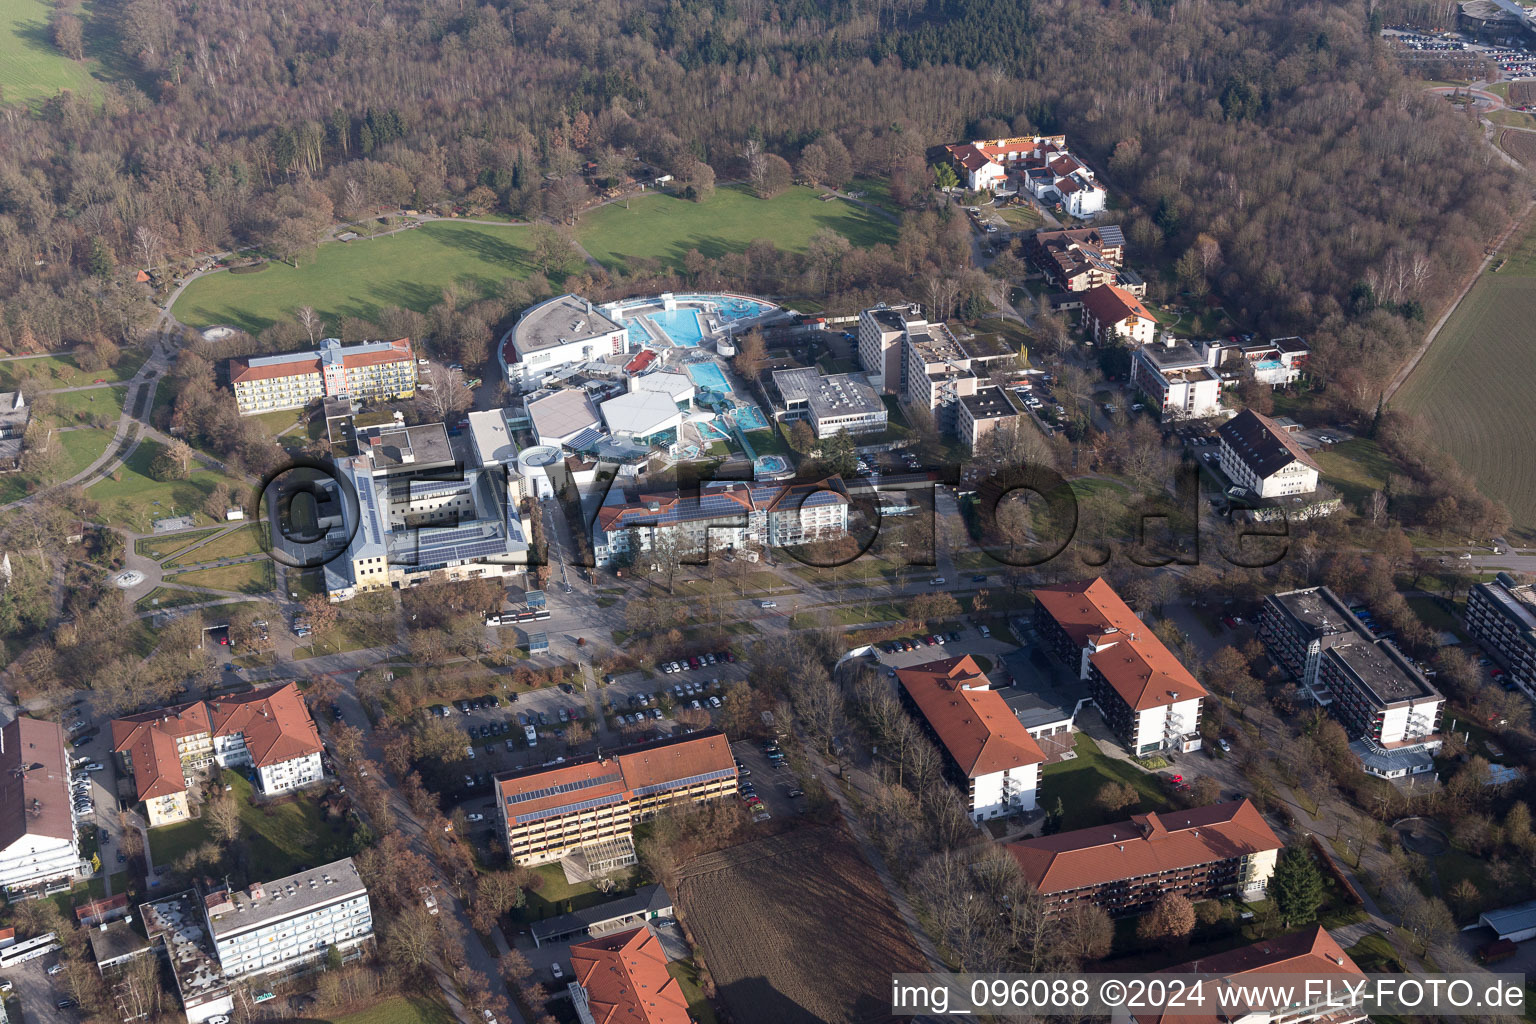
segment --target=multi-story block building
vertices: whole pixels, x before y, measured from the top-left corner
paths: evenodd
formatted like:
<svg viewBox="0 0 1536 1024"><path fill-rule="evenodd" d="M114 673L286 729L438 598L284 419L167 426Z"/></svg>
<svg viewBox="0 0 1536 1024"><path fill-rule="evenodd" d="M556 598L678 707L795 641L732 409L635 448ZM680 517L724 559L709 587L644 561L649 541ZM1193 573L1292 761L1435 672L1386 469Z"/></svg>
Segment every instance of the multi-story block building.
<svg viewBox="0 0 1536 1024"><path fill-rule="evenodd" d="M70 793L70 760L59 724L18 716L0 728L0 888L11 894L64 884L83 871L77 844L77 825Z"/></svg>
<svg viewBox="0 0 1536 1024"><path fill-rule="evenodd" d="M879 306L861 311L857 331L857 350L860 364L873 388L883 394L901 395L905 393L905 366L904 341L909 332L923 332L928 325L919 305L914 303L902 306Z"/></svg>
<svg viewBox="0 0 1536 1024"><path fill-rule="evenodd" d="M697 498L673 494L640 496L632 501L614 493L614 503L601 506L593 525L593 550L597 565L610 566L642 557L659 543L671 545L676 552L690 557L709 552L742 549L755 544L781 548L838 538L847 533L849 500L841 478L833 477L814 483L780 485L760 483L718 482L701 485Z"/></svg>
<svg viewBox="0 0 1536 1024"><path fill-rule="evenodd" d="M974 451L985 437L997 429L1012 426L1018 422L1018 410L1004 390L995 386L979 387L975 394L961 398L957 411L956 435Z"/></svg>
<svg viewBox="0 0 1536 1024"><path fill-rule="evenodd" d="M336 553L323 561L329 600L339 602L369 591L417 586L430 579L447 581L501 577L526 571L531 525L521 516L522 477L490 459L488 464L467 467L456 460L444 424L431 423L408 427L400 425L364 429L356 433L357 454L338 460L335 473L348 485L343 490L333 480L325 506L334 513L323 518L325 538L315 547Z"/></svg>
<svg viewBox="0 0 1536 1024"><path fill-rule="evenodd" d="M1536 584L1518 584L1509 573L1500 572L1494 582L1474 585L1468 595L1465 618L1469 630L1493 652L1518 686L1523 687L1527 695L1536 696Z"/></svg>
<svg viewBox="0 0 1536 1024"><path fill-rule="evenodd" d="M968 811L974 822L1036 808L1040 767L1047 757L1000 694L990 690L990 683L973 658L967 655L896 670L902 699L907 708L915 710L946 755L946 777L964 792Z"/></svg>
<svg viewBox="0 0 1536 1024"><path fill-rule="evenodd" d="M324 779L319 735L295 683L289 683L201 702L194 702L112 721L113 748L124 770L132 776L150 828L185 820L189 817L187 790L193 777L210 766L255 768L258 787L263 794L271 797Z"/></svg>
<svg viewBox="0 0 1536 1024"><path fill-rule="evenodd" d="M496 776L494 783L498 822L513 864L540 864L574 856L584 862L585 870L599 875L636 862L632 826L674 803L701 803L737 794L737 768L726 737L711 729L679 739L667 739L618 750L581 757L553 767L544 766Z"/></svg>
<svg viewBox="0 0 1536 1024"><path fill-rule="evenodd" d="M1328 994L1303 998L1281 1008L1253 1005L1235 1007L1202 982L1190 987L1184 1007L1175 1012L1137 1011L1129 1017L1133 1024L1227 1024L1239 1020L1246 1024L1362 1024L1369 1019L1364 1007L1363 971L1323 927L1315 925L1301 931L1272 938L1164 969L1162 975L1214 975L1213 986L1227 987L1247 983L1261 990L1265 975L1289 975L1329 982Z"/></svg>
<svg viewBox="0 0 1536 1024"><path fill-rule="evenodd" d="M1222 471L1235 484L1246 488L1262 499L1308 494L1316 490L1319 474L1318 464L1294 439L1273 420L1246 408L1217 429L1220 444L1219 461Z"/></svg>
<svg viewBox="0 0 1536 1024"><path fill-rule="evenodd" d="M921 331L910 330L904 340L905 370L905 388L903 400L906 404L931 410L938 428L945 433L953 433L958 423L958 406L961 399L976 393L981 380L973 368L973 358L945 324L932 322Z"/></svg>
<svg viewBox="0 0 1536 1024"><path fill-rule="evenodd" d="M351 857L236 892L223 887L207 892L202 899L207 929L223 975L231 979L282 970L325 957L330 949L347 950L363 944L373 936L371 909L367 891Z"/></svg>
<svg viewBox="0 0 1536 1024"><path fill-rule="evenodd" d="M1282 843L1249 800L1244 800L1173 812L1138 814L1126 821L1007 844L1025 876L1042 895L1052 915L1082 903L1099 906L1114 917L1142 912L1167 893L1179 893L1193 900L1236 897L1248 900L1263 899Z"/></svg>
<svg viewBox="0 0 1536 1024"><path fill-rule="evenodd" d="M1292 676L1355 737L1388 751L1413 747L1429 751L1440 747L1439 731L1444 699L1389 640L1378 638L1329 588L1319 587L1269 595L1261 609L1257 631L1272 661Z"/></svg>
<svg viewBox="0 0 1536 1024"><path fill-rule="evenodd" d="M246 415L286 409L298 409L317 399L344 396L357 400L384 400L413 397L416 386L417 363L410 339L344 345L337 339L325 339L317 350L266 356L251 356L232 359L229 364L230 379L240 413Z"/></svg>
<svg viewBox="0 0 1536 1024"><path fill-rule="evenodd" d="M525 389L537 387L564 371L593 361L626 354L630 349L627 326L585 298L572 294L565 294L541 302L524 311L498 347L498 357L508 382Z"/></svg>
<svg viewBox="0 0 1536 1024"><path fill-rule="evenodd" d="M1199 727L1203 698L1209 694L1102 578L1088 581L1041 588L1033 591L1035 602L1034 622L1045 644L1087 684L1084 697L1092 700L1108 723L1135 756L1158 751L1188 752L1201 748Z"/></svg>
<svg viewBox="0 0 1536 1024"><path fill-rule="evenodd" d="M1158 412L1164 421L1202 418L1214 415L1220 410L1221 378L1207 363L1204 357L1187 344L1173 342L1171 336L1165 345L1147 344L1133 352L1131 382Z"/></svg>
<svg viewBox="0 0 1536 1024"><path fill-rule="evenodd" d="M1121 283L1125 244L1123 233L1118 224L1095 228L1043 230L1034 233L1022 247L1024 258L1040 269L1052 287L1064 292L1084 292L1101 285ZM1146 292L1143 283L1131 292L1139 297Z"/></svg>
<svg viewBox="0 0 1536 1024"><path fill-rule="evenodd" d="M659 939L645 926L606 935L570 946L573 980L567 985L580 1024L692 1024L687 1001L678 983L667 971L668 957Z"/></svg>
<svg viewBox="0 0 1536 1024"><path fill-rule="evenodd" d="M849 374L820 375L815 368L805 367L774 371L772 375L773 386L779 397L778 419L807 422L817 440L826 440L845 430L854 436L882 432L887 428L888 412L875 390Z"/></svg>

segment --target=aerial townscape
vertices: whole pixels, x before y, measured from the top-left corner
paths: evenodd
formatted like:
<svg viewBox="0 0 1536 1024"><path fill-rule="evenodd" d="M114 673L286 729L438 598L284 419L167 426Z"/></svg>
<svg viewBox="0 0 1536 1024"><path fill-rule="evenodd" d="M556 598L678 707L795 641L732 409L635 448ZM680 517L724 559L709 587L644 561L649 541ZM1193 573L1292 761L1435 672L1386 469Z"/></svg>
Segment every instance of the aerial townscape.
<svg viewBox="0 0 1536 1024"><path fill-rule="evenodd" d="M135 0L0 0L0 1024L858 1024L962 1015L903 1003L901 977L1058 977L1464 977L1536 992L1536 644L1536 10L1517 0L1150 0L1121 4L1027 0L488 0L435 6L380 0L231 5ZM1126 1007L1138 1024L1394 1024L1420 1017L1333 993L1244 1008ZM1479 1021L1536 1019L1510 1002ZM1107 1016L1034 1006L1030 1019Z"/></svg>

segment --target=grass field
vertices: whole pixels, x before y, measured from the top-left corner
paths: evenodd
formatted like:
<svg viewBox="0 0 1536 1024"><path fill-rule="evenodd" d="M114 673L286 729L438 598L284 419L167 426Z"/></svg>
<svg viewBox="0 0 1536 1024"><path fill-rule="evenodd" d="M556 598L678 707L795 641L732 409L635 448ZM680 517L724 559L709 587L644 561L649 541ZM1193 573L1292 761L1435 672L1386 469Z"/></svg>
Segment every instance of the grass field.
<svg viewBox="0 0 1536 1024"><path fill-rule="evenodd" d="M135 541L135 550L137 554L160 561L170 558L191 545L217 532L217 528L199 530L141 538Z"/></svg>
<svg viewBox="0 0 1536 1024"><path fill-rule="evenodd" d="M456 1024L456 1019L446 1005L439 999L413 995L391 997L365 1010L343 1016L331 1018L328 1024Z"/></svg>
<svg viewBox="0 0 1536 1024"><path fill-rule="evenodd" d="M220 567L188 571L166 576L166 582L183 586L201 587L252 594L266 594L275 588L276 580L272 562L264 558L259 560Z"/></svg>
<svg viewBox="0 0 1536 1024"><path fill-rule="evenodd" d="M78 92L94 92L95 85L90 75L89 64L74 61L62 55L49 41L48 21L53 9L45 0L0 0L0 89L5 103L29 102L53 96L66 89Z"/></svg>
<svg viewBox="0 0 1536 1024"><path fill-rule="evenodd" d="M239 805L242 827L238 841L249 848L249 862L260 869L262 878L276 878L291 874L304 864L319 864L345 856L349 836L345 826L323 819L318 802L302 794L284 803L258 806L251 803L252 784L237 772L225 770L223 781L233 787L232 795ZM170 864L183 854L207 841L210 835L206 817L149 830L150 850L156 864Z"/></svg>
<svg viewBox="0 0 1536 1024"><path fill-rule="evenodd" d="M1530 381L1536 378L1536 348L1530 344L1530 325L1536 321L1536 232L1529 223L1499 272L1487 271L1469 291L1394 400L1395 407L1423 416L1435 441L1474 476L1482 492L1506 504L1517 524L1536 524L1536 464L1527 456L1536 440L1536 409L1530 401Z"/></svg>
<svg viewBox="0 0 1536 1024"><path fill-rule="evenodd" d="M90 486L87 491L91 498L102 503L113 525L125 525L141 533L150 532L152 519L176 514L187 514L199 509L217 482L223 480L237 494L243 493L244 485L215 471L196 467L186 481L157 481L150 474L150 467L163 447L158 441L145 440L114 473L115 478L107 477Z"/></svg>
<svg viewBox="0 0 1536 1024"><path fill-rule="evenodd" d="M797 186L767 202L754 197L738 186L720 188L712 199L702 204L665 195L654 195L634 200L628 209L618 204L605 205L583 216L578 226L578 239L591 255L612 269L622 269L629 258L654 258L679 268L687 251L695 248L710 258L745 249L755 239L770 239L781 249L801 251L814 233L828 228L848 238L857 247L896 240L896 224L880 215L842 201L819 201L817 190Z"/></svg>
<svg viewBox="0 0 1536 1024"><path fill-rule="evenodd" d="M116 366L97 371L84 371L77 366L72 356L36 356L0 361L0 386L12 388L24 374L40 375L46 382L46 388L77 387L91 384L96 380L112 383L127 381L133 377L143 362L143 354L128 352L121 358ZM9 0L0 0L1 5Z"/></svg>
<svg viewBox="0 0 1536 1024"><path fill-rule="evenodd" d="M275 262L256 274L214 273L192 283L173 307L176 318L196 327L227 323L255 333L306 305L312 306L333 326L344 315L373 318L382 307L393 305L423 311L442 300L442 289L454 283L478 295L488 292L506 277L526 277L531 271L524 242L528 228L430 222L416 229L374 239L320 245L316 258L301 260L299 269Z"/></svg>
<svg viewBox="0 0 1536 1024"><path fill-rule="evenodd" d="M63 426L86 422L95 417L103 417L114 422L121 416L126 389L122 387L98 387L83 391L56 392L49 396L55 405L54 420Z"/></svg>
<svg viewBox="0 0 1536 1024"><path fill-rule="evenodd" d="M250 523L222 535L166 563L168 568L209 562L257 553L263 550L261 542L264 538L265 524Z"/></svg>
<svg viewBox="0 0 1536 1024"><path fill-rule="evenodd" d="M1536 167L1536 132L1521 131L1513 129L1505 129L1500 133L1498 143L1508 153L1527 167Z"/></svg>
<svg viewBox="0 0 1536 1024"><path fill-rule="evenodd" d="M1362 438L1355 438L1311 452L1320 469L1323 481L1336 488L1347 501L1359 503L1373 491L1383 488L1392 469L1391 462L1374 441Z"/></svg>
<svg viewBox="0 0 1536 1024"><path fill-rule="evenodd" d="M114 430L109 428L84 428L58 433L57 438L62 444L66 454L58 476L58 480L65 480L82 471L103 453L114 434ZM0 477L0 503L14 501L34 491L41 482L32 474L21 472Z"/></svg>
<svg viewBox="0 0 1536 1024"><path fill-rule="evenodd" d="M217 598L204 593L165 587L157 587L134 603L136 611L145 612L203 603Z"/></svg>
<svg viewBox="0 0 1536 1024"><path fill-rule="evenodd" d="M1168 810L1171 806L1154 777L1127 761L1103 755L1094 739L1079 732L1074 743L1075 759L1048 764L1041 772L1040 791L1046 809L1053 809L1059 798L1063 811L1060 830L1070 831L1125 819L1129 814ZM1095 801L1099 790L1110 781L1129 784L1142 797L1138 806L1111 812L1101 809Z"/></svg>

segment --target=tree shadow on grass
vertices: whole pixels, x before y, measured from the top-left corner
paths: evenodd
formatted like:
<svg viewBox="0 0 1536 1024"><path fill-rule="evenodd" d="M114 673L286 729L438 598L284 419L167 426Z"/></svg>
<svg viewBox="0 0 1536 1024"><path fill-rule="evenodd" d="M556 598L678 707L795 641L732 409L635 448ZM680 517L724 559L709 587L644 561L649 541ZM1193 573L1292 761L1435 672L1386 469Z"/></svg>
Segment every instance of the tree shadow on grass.
<svg viewBox="0 0 1536 1024"><path fill-rule="evenodd" d="M484 262L506 267L508 273L525 277L533 268L528 261L528 250L502 237L497 237L497 231L519 230L511 226L505 229L476 228L460 226L445 230L441 228L432 232L431 236L434 241L445 246L469 253Z"/></svg>

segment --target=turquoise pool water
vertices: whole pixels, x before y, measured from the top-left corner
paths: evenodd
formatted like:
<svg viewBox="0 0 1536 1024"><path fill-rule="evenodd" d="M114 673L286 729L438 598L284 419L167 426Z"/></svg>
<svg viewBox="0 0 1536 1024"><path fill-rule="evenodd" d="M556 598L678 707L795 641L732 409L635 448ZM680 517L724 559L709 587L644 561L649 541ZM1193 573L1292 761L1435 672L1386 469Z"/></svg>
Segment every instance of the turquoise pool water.
<svg viewBox="0 0 1536 1024"><path fill-rule="evenodd" d="M1265 360L1255 362L1255 370L1277 370L1282 367L1282 363L1277 360Z"/></svg>
<svg viewBox="0 0 1536 1024"><path fill-rule="evenodd" d="M718 394L725 395L731 393L731 389L720 367L712 362L690 364L686 365L686 371L697 387L702 390L714 391Z"/></svg>
<svg viewBox="0 0 1536 1024"><path fill-rule="evenodd" d="M627 320L628 341L631 347L639 347L649 343L651 339L649 334L638 318Z"/></svg>
<svg viewBox="0 0 1536 1024"><path fill-rule="evenodd" d="M736 410L734 414L734 422L743 430L767 429L768 424L760 411L754 407L744 407Z"/></svg>
<svg viewBox="0 0 1536 1024"><path fill-rule="evenodd" d="M703 339L703 330L697 310L689 308L674 309L649 314L648 318L665 333L676 347L696 347Z"/></svg>
<svg viewBox="0 0 1536 1024"><path fill-rule="evenodd" d="M730 434L716 426L710 422L699 420L701 421L695 421L695 425L703 438L710 440L716 439L730 441Z"/></svg>

